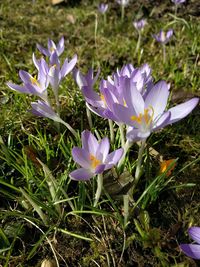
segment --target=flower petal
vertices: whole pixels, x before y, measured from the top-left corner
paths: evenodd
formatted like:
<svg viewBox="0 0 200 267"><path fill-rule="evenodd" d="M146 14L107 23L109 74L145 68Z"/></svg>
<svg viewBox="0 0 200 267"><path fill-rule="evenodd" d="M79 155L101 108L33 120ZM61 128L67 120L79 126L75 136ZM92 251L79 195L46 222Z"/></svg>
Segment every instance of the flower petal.
<svg viewBox="0 0 200 267"><path fill-rule="evenodd" d="M94 175L95 174L91 172L91 171L84 168L80 168L80 169L75 170L70 173L69 175L72 180L74 180L81 181L81 180L85 181L90 180L90 177L91 179Z"/></svg>
<svg viewBox="0 0 200 267"><path fill-rule="evenodd" d="M189 257L193 258L194 259L200 259L200 245L194 244L181 244L180 247L183 252Z"/></svg>
<svg viewBox="0 0 200 267"><path fill-rule="evenodd" d="M24 86L19 86L19 85L8 82L7 85L13 90L18 91L22 93L30 93L30 91L28 90L29 89Z"/></svg>
<svg viewBox="0 0 200 267"><path fill-rule="evenodd" d="M96 152L96 158L100 160L102 162L104 162L109 152L110 146L109 140L106 136L105 138L103 138L100 142Z"/></svg>
<svg viewBox="0 0 200 267"><path fill-rule="evenodd" d="M188 230L188 232L191 238L195 241L200 244L200 227L190 227Z"/></svg>
<svg viewBox="0 0 200 267"><path fill-rule="evenodd" d="M89 155L88 151L82 148L76 147L75 146L72 150L72 154L73 160L77 163L82 167L88 169L92 168L91 167L90 155Z"/></svg>
<svg viewBox="0 0 200 267"><path fill-rule="evenodd" d="M166 107L168 99L169 94L168 85L165 81L161 81L157 83L156 83L154 87L151 89L146 97L145 102L145 107L147 108L151 106L152 108L153 106L154 114L154 119L157 119L164 111Z"/></svg>
<svg viewBox="0 0 200 267"><path fill-rule="evenodd" d="M84 150L88 151L89 154L96 155L97 147L98 149L99 144L96 138L95 137L90 131L86 130L82 132L82 137L81 135L82 142L82 146Z"/></svg>
<svg viewBox="0 0 200 267"><path fill-rule="evenodd" d="M124 152L124 150L125 149L121 148L119 149L118 149L114 151L108 155L105 161L106 164L111 164L116 165L117 163L121 158Z"/></svg>
<svg viewBox="0 0 200 267"><path fill-rule="evenodd" d="M131 109L123 106L119 104L113 104L113 109L114 115L118 118L118 122L121 122L131 126L133 126L134 122L135 121L131 120L131 117L136 115L135 114L133 110L132 112Z"/></svg>
<svg viewBox="0 0 200 267"><path fill-rule="evenodd" d="M199 101L199 98L192 98L192 99L169 109L170 113L171 111L171 116L169 121L168 124L171 124L185 117L195 108Z"/></svg>
<svg viewBox="0 0 200 267"><path fill-rule="evenodd" d="M148 131L148 135L146 137L142 137L139 129L136 129L132 127L128 127L127 134L126 133L126 138L131 142L135 142L145 139L149 136L150 133Z"/></svg>
<svg viewBox="0 0 200 267"><path fill-rule="evenodd" d="M98 174L103 173L104 169L105 171L106 164L99 164L95 169L95 173Z"/></svg>
<svg viewBox="0 0 200 267"><path fill-rule="evenodd" d="M168 126L168 123L170 119L171 114L168 110L168 112L164 112L163 115L162 114L158 120L157 119L153 127L154 132L155 131L161 129L159 128L164 128L167 124Z"/></svg>

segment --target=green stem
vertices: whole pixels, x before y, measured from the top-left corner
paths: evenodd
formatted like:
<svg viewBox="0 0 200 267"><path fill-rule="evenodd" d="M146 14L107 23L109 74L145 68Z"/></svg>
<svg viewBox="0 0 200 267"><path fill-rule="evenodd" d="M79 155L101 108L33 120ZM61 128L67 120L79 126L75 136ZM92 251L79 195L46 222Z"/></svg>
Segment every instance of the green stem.
<svg viewBox="0 0 200 267"><path fill-rule="evenodd" d="M60 118L60 123L61 123L66 126L69 131L73 134L75 138L78 138L78 135L76 131L67 123L61 119Z"/></svg>
<svg viewBox="0 0 200 267"><path fill-rule="evenodd" d="M166 61L166 49L165 44L162 45L163 53L163 62L165 65Z"/></svg>
<svg viewBox="0 0 200 267"><path fill-rule="evenodd" d="M121 141L121 145L124 149L125 143L124 129L124 124L119 124L120 136Z"/></svg>
<svg viewBox="0 0 200 267"><path fill-rule="evenodd" d="M124 211L124 228L126 228L127 222L128 224L129 210L129 195L127 194L125 195L123 195L124 209L123 213Z"/></svg>
<svg viewBox="0 0 200 267"><path fill-rule="evenodd" d="M141 41L141 34L139 30L138 32L139 36L138 34L138 39L136 47L135 54L137 54L139 50Z"/></svg>
<svg viewBox="0 0 200 267"><path fill-rule="evenodd" d="M120 168L124 162L126 155L130 147L132 146L133 142L131 142L127 140L126 143L123 148L124 150L124 151L123 155L118 164L118 168Z"/></svg>
<svg viewBox="0 0 200 267"><path fill-rule="evenodd" d="M134 187L136 186L141 176L141 170L142 160L143 154L145 147L146 143L146 139L142 141L141 144L140 149L139 147L138 157L136 169L135 176L135 180Z"/></svg>
<svg viewBox="0 0 200 267"><path fill-rule="evenodd" d="M89 126L92 131L93 125L92 120L91 113L88 107L86 105L86 113L89 125Z"/></svg>
<svg viewBox="0 0 200 267"><path fill-rule="evenodd" d="M125 9L124 5L121 5L121 21L123 24L124 18Z"/></svg>
<svg viewBox="0 0 200 267"><path fill-rule="evenodd" d="M114 135L113 122L111 119L108 119L110 131L110 138L111 144L114 144Z"/></svg>
<svg viewBox="0 0 200 267"><path fill-rule="evenodd" d="M95 44L95 48L97 45L97 36L98 22L98 17L96 13L95 15L95 25L94 34Z"/></svg>
<svg viewBox="0 0 200 267"><path fill-rule="evenodd" d="M98 202L101 195L102 190L103 186L103 174L98 174L97 181L97 188L95 196L94 207L96 207Z"/></svg>

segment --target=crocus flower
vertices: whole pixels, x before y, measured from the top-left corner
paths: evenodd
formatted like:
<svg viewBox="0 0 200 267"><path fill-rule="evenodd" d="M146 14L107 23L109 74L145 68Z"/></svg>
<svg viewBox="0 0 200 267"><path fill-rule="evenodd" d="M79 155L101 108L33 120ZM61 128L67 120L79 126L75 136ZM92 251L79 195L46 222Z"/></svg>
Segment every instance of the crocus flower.
<svg viewBox="0 0 200 267"><path fill-rule="evenodd" d="M127 6L129 2L129 0L116 0L116 2L122 6Z"/></svg>
<svg viewBox="0 0 200 267"><path fill-rule="evenodd" d="M113 112L113 104L115 103L124 104L124 89L128 80L131 84L135 84L136 88L144 95L152 86L152 82L151 71L148 65L146 63L140 68L135 69L131 64L126 64L121 70L117 70L117 72L112 75L112 77L109 76L107 80L101 80L99 89L99 93L96 92L91 85L91 79L86 81L86 77L85 79L77 79L77 83L81 84L81 80L83 85L81 88L83 94L85 98L89 108L95 113L101 117L113 120L116 122L119 122L119 120Z"/></svg>
<svg viewBox="0 0 200 267"><path fill-rule="evenodd" d="M144 98L133 83L126 86L124 95L125 105L117 104L118 103L113 104L113 112L118 119L122 122L130 126L127 132L127 138L131 141L145 140L152 132L178 121L183 118L187 116L195 107L198 103L199 99L195 98L173 107L166 111L167 104L169 95L169 87L167 83L163 81L161 81L155 84Z"/></svg>
<svg viewBox="0 0 200 267"><path fill-rule="evenodd" d="M153 36L156 40L162 44L166 44L171 38L173 34L173 30L171 29L167 31L165 35L165 33L162 29L158 34L153 34Z"/></svg>
<svg viewBox="0 0 200 267"><path fill-rule="evenodd" d="M48 75L49 81L51 85L56 97L58 94L58 88L61 81L67 74L71 72L75 65L77 61L77 55L74 55L74 56L69 62L67 58L66 58L61 68L60 61L56 52L54 52L50 57L50 62L51 66L48 71Z"/></svg>
<svg viewBox="0 0 200 267"><path fill-rule="evenodd" d="M194 259L200 259L200 227L190 227L188 230L188 232L190 236L194 241L198 243L199 244L181 244L180 247L183 252L189 257L193 258Z"/></svg>
<svg viewBox="0 0 200 267"><path fill-rule="evenodd" d="M19 85L8 82L7 85L12 89L16 91L18 91L22 93L30 94L39 96L42 99L46 101L47 101L47 89L49 82L47 75L45 74L43 69L40 67L38 72L38 76L37 78L32 76L32 75L25 71L21 70L19 72L20 79L22 80L23 84L24 85Z"/></svg>
<svg viewBox="0 0 200 267"><path fill-rule="evenodd" d="M107 137L103 138L99 143L94 135L90 131L87 130L83 131L81 136L82 142L82 148L76 147L72 148L72 156L75 162L79 164L82 167L70 173L71 179L76 180L88 180L94 176L100 174L116 165L122 156L123 152L122 148L116 150L109 154L110 143Z"/></svg>
<svg viewBox="0 0 200 267"><path fill-rule="evenodd" d="M176 5L178 5L183 3L187 0L170 0Z"/></svg>
<svg viewBox="0 0 200 267"><path fill-rule="evenodd" d="M140 19L142 20L134 21L133 24L134 26L137 31L139 31L143 30L143 29L146 24L147 23L145 19Z"/></svg>
<svg viewBox="0 0 200 267"><path fill-rule="evenodd" d="M105 14L108 9L108 4L100 3L98 7L98 9L100 13Z"/></svg>
<svg viewBox="0 0 200 267"><path fill-rule="evenodd" d="M49 39L48 42L48 47L47 49L42 46L39 44L37 44L37 47L39 51L43 54L48 57L52 55L55 51L59 57L63 52L64 50L64 37L60 37L62 38L60 39L57 45L53 41Z"/></svg>
<svg viewBox="0 0 200 267"><path fill-rule="evenodd" d="M55 112L52 108L48 103L48 102L38 100L37 102L33 102L31 103L32 109L29 111L33 112L31 113L37 116L44 117L51 119L54 121L59 122L61 122L61 119L59 115L55 113Z"/></svg>
<svg viewBox="0 0 200 267"><path fill-rule="evenodd" d="M31 113L37 116L48 118L56 122L62 123L62 124L66 126L71 133L77 138L77 134L75 130L66 122L61 119L59 115L55 112L49 104L48 102L38 100L37 102L33 102L31 103L32 109L29 111L33 112Z"/></svg>

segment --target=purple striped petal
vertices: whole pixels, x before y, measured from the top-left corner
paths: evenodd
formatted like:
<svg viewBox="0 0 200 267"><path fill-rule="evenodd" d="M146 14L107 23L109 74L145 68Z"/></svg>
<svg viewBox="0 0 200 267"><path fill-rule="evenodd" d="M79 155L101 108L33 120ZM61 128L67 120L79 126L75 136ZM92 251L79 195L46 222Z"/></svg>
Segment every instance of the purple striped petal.
<svg viewBox="0 0 200 267"><path fill-rule="evenodd" d="M88 153L94 155L95 157L97 149L99 145L99 144L96 138L95 137L90 131L86 130L84 131L83 131L81 136L82 142L82 146L84 150L88 151Z"/></svg>
<svg viewBox="0 0 200 267"><path fill-rule="evenodd" d="M174 107L169 109L170 113L171 111L171 116L169 121L168 124L171 124L175 122L180 120L188 115L197 105L199 101L199 98L192 98L191 100L187 101L184 103L178 105Z"/></svg>
<svg viewBox="0 0 200 267"><path fill-rule="evenodd" d="M89 170L82 168L75 170L70 173L69 175L72 180L74 180L81 181L81 180L85 181L90 180L90 177L91 179L94 175L94 173L93 173Z"/></svg>
<svg viewBox="0 0 200 267"><path fill-rule="evenodd" d="M106 164L111 164L116 165L117 163L121 158L124 152L124 150L125 149L121 148L119 149L118 149L114 151L108 155L105 161Z"/></svg>
<svg viewBox="0 0 200 267"><path fill-rule="evenodd" d="M135 116L134 112L131 111L130 108L125 107L119 104L113 104L113 108L114 114L119 119L118 122L121 122L129 125L132 126L134 125L134 121L132 119L131 121L131 116Z"/></svg>
<svg viewBox="0 0 200 267"><path fill-rule="evenodd" d="M19 85L8 82L7 84L10 88L10 89L21 92L22 93L30 93L30 91L28 90L29 89L24 86L19 86Z"/></svg>
<svg viewBox="0 0 200 267"><path fill-rule="evenodd" d="M168 110L168 112L166 112L154 123L153 130L155 131L165 127L167 124L168 126L168 123L170 119L171 114Z"/></svg>
<svg viewBox="0 0 200 267"><path fill-rule="evenodd" d="M188 230L188 232L191 238L195 241L200 244L200 227L190 227Z"/></svg>
<svg viewBox="0 0 200 267"><path fill-rule="evenodd" d="M65 60L63 65L61 69L61 75L62 79L64 77L69 73L70 73L76 64L77 60L77 55L73 55L75 56L71 59L72 60L68 62L68 59Z"/></svg>
<svg viewBox="0 0 200 267"><path fill-rule="evenodd" d="M104 169L105 171L106 164L99 164L95 169L95 173L98 174L103 173Z"/></svg>
<svg viewBox="0 0 200 267"><path fill-rule="evenodd" d="M145 104L142 96L134 84L130 84L130 80L128 78L127 84L125 88L125 92L124 96L127 106L134 109L137 116L140 113L144 114L144 110ZM135 114L131 114L134 115L135 115Z"/></svg>
<svg viewBox="0 0 200 267"><path fill-rule="evenodd" d="M102 139L99 144L98 148L96 152L96 158L100 160L102 162L104 162L109 152L110 146L109 139L106 137Z"/></svg>
<svg viewBox="0 0 200 267"><path fill-rule="evenodd" d="M72 150L72 154L73 160L77 163L82 167L86 169L90 169L91 167L90 154L85 149L77 147L74 147Z"/></svg>
<svg viewBox="0 0 200 267"><path fill-rule="evenodd" d="M194 259L200 259L200 245L194 244L181 244L180 247L183 252L189 257L193 258Z"/></svg>
<svg viewBox="0 0 200 267"><path fill-rule="evenodd" d="M147 108L151 106L152 108L153 106L154 114L154 119L157 119L164 111L166 107L168 99L169 93L168 86L166 82L165 81L161 81L157 83L156 84L150 91L146 97L145 102L145 107Z"/></svg>

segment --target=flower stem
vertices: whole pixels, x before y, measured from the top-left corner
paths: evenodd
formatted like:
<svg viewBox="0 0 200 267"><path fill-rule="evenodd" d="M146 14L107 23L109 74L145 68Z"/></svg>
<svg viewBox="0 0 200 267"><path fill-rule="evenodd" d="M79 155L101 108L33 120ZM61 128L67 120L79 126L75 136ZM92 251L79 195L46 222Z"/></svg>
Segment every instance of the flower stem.
<svg viewBox="0 0 200 267"><path fill-rule="evenodd" d="M126 155L130 147L132 146L133 142L131 142L127 140L125 145L123 147L124 151L123 155L120 160L118 164L118 168L120 168L124 162Z"/></svg>
<svg viewBox="0 0 200 267"><path fill-rule="evenodd" d="M141 176L141 172L142 158L146 143L146 139L142 141L141 144L140 149L139 147L138 157L136 169L135 176L135 180L134 187L136 186Z"/></svg>
<svg viewBox="0 0 200 267"><path fill-rule="evenodd" d="M103 174L98 174L97 181L97 188L95 196L94 207L96 207L98 202L101 195L102 190L103 186Z"/></svg>
<svg viewBox="0 0 200 267"><path fill-rule="evenodd" d="M89 126L92 131L93 125L92 120L91 113L88 107L86 105L86 113L89 125Z"/></svg>
<svg viewBox="0 0 200 267"><path fill-rule="evenodd" d="M121 6L121 21L123 24L124 18L125 8L123 4Z"/></svg>
<svg viewBox="0 0 200 267"><path fill-rule="evenodd" d="M165 44L162 45L163 53L163 62L165 65L166 61L166 49Z"/></svg>
<svg viewBox="0 0 200 267"><path fill-rule="evenodd" d="M67 123L61 119L60 118L60 122L67 127L68 130L73 134L75 138L78 138L78 135L76 131Z"/></svg>
<svg viewBox="0 0 200 267"><path fill-rule="evenodd" d="M110 131L110 138L111 144L114 144L114 135L113 122L111 119L108 119Z"/></svg>
<svg viewBox="0 0 200 267"><path fill-rule="evenodd" d="M129 210L129 195L127 194L125 195L123 195L124 210L123 213L124 211L124 227L125 229L128 222Z"/></svg>
<svg viewBox="0 0 200 267"><path fill-rule="evenodd" d="M137 54L139 50L141 41L141 34L139 30L138 32L139 36L138 34L138 39L136 47L135 54Z"/></svg>
<svg viewBox="0 0 200 267"><path fill-rule="evenodd" d="M121 143L121 145L124 149L125 143L124 130L124 125L120 123L119 125L120 135Z"/></svg>

